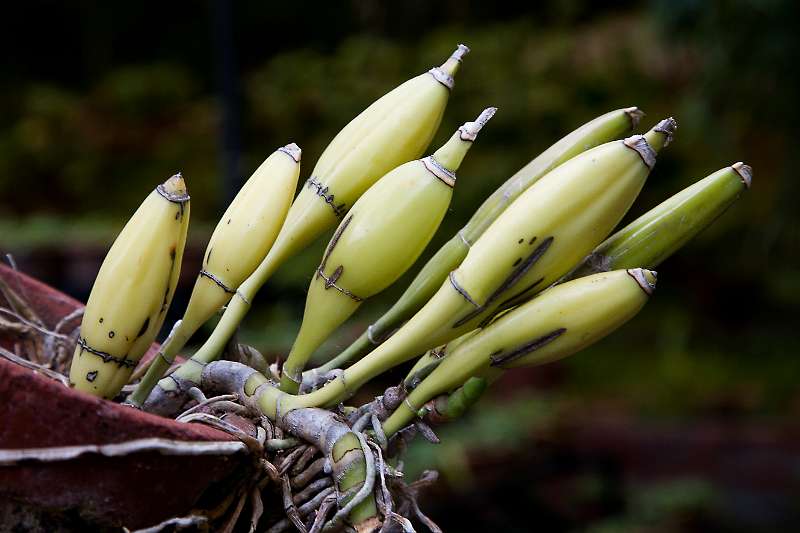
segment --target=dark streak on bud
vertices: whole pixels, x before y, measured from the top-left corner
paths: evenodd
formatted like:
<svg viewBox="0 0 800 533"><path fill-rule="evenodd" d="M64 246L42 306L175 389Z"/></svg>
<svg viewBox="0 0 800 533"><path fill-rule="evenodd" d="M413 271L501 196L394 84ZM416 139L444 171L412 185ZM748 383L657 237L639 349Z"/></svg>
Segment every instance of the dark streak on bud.
<svg viewBox="0 0 800 533"><path fill-rule="evenodd" d="M539 349L553 341L568 330L565 328L559 328L517 348L508 354L502 355L494 355L490 356L491 362L490 366L495 367L511 362L527 354Z"/></svg>
<svg viewBox="0 0 800 533"><path fill-rule="evenodd" d="M227 293L232 294L236 292L236 290L229 287L216 276L213 274L205 270L201 270L199 273L199 277L205 277L209 279L221 288Z"/></svg>
<svg viewBox="0 0 800 533"><path fill-rule="evenodd" d="M481 313L487 308L503 294L515 286L519 281L545 253L555 238L551 236L543 240L541 244L535 248L523 262L517 266L498 288L489 297L483 305L479 307L474 311L463 317L453 324L454 328L461 326ZM534 285L538 284L541 280L540 278ZM529 290L530 287L524 290Z"/></svg>
<svg viewBox="0 0 800 533"><path fill-rule="evenodd" d="M448 277L453 288L472 305L479 309L481 308L478 303L474 300L464 288L459 285L455 279L454 275L455 271L452 271Z"/></svg>
<svg viewBox="0 0 800 533"><path fill-rule="evenodd" d="M320 266L317 271L317 277L324 279L324 288L327 289L333 288L357 302L363 301L363 298L356 295L349 290L336 284L336 283L341 276L344 269L343 265L339 265L333 272L330 277L326 276L323 270L323 266ZM299 383L296 379L295 381Z"/></svg>
<svg viewBox="0 0 800 533"><path fill-rule="evenodd" d="M143 335L147 330L149 326L150 319L149 315L143 323L136 337L137 339Z"/></svg>
<svg viewBox="0 0 800 533"><path fill-rule="evenodd" d="M324 270L326 266L327 261L330 255L334 249L342 235L349 225L354 215L350 215L337 229L330 242L326 250L321 263L318 270Z"/></svg>
<svg viewBox="0 0 800 533"><path fill-rule="evenodd" d="M335 285L336 281L341 277L344 268L343 265L339 265L334 271L329 278L325 278L325 289L328 289Z"/></svg>

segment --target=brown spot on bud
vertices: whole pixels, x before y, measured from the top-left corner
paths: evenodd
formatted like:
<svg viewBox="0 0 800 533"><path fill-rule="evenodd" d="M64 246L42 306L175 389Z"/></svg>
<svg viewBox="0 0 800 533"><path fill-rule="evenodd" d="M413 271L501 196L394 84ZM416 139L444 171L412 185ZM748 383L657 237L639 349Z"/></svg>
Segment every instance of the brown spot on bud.
<svg viewBox="0 0 800 533"><path fill-rule="evenodd" d="M137 335L137 338L142 336L147 330L149 326L150 319L149 315L145 320L140 329Z"/></svg>

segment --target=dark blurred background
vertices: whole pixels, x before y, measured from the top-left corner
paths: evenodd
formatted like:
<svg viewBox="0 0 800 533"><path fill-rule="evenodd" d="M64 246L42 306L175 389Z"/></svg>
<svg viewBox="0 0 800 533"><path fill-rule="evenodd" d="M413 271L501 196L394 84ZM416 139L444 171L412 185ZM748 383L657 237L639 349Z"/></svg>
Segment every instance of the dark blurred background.
<svg viewBox="0 0 800 533"><path fill-rule="evenodd" d="M128 216L155 185L180 169L192 193L192 228L172 320L183 310L211 229L240 184L273 149L294 140L304 148L302 182L333 135L369 103L403 81L443 61L460 41L471 46L433 147L489 104L500 108L462 167L452 209L422 260L397 284L369 303L324 347L321 356L345 347L400 294L425 259L456 231L490 192L525 163L575 127L611 109L637 105L647 112L642 129L671 114L681 125L628 218L634 217L701 177L741 159L755 168L754 187L708 230L660 267L658 293L640 316L602 343L561 363L508 375L467 418L440 431L442 445L416 442L407 459L411 472L437 467L444 475L422 505L448 531L791 531L800 528L800 405L797 303L800 299L797 123L798 3L787 0L733 1L668 0L641 2L544 1L527 8L473 1L351 2L20 2L3 4L0 64L0 252L12 254L20 269L84 300L105 252ZM282 268L262 291L241 336L268 354L287 353L300 321L307 284L327 241L327 236ZM396 370L369 395L402 375Z"/></svg>

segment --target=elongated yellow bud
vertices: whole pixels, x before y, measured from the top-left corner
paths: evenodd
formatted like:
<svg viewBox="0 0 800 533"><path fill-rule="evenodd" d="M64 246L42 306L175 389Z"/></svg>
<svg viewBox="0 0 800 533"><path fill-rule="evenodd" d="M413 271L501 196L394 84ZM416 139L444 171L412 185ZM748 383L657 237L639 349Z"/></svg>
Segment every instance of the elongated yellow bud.
<svg viewBox="0 0 800 533"><path fill-rule="evenodd" d="M275 151L262 163L245 184L231 203L218 223L206 249L202 268L183 319L198 327L229 300L238 287L257 267L271 248L284 222L296 188L300 170L301 150L296 144L292 143Z"/></svg>
<svg viewBox="0 0 800 533"><path fill-rule="evenodd" d="M505 314L490 325L457 346L410 394L401 406L386 422L383 429L389 434L394 433L415 417L419 409L430 399L459 387L472 377L484 377L489 369L504 369L541 364L568 356L598 341L632 318L644 306L655 287L656 273L642 268L599 273L552 287L531 301Z"/></svg>
<svg viewBox="0 0 800 533"><path fill-rule="evenodd" d="M357 201L335 233L310 285L301 329L283 369L282 389L294 394L298 389L304 365L315 349L368 298L388 287L414 263L438 228L450 203L457 170L480 130L495 112L495 108L487 108L475 122L468 122L456 131L449 141L431 156L401 165L384 176Z"/></svg>
<svg viewBox="0 0 800 533"><path fill-rule="evenodd" d="M141 405L146 399L153 387L172 363L176 354L181 350L192 335L215 313L228 302L244 280L253 272L272 246L284 221L297 185L300 168L301 150L296 144L292 143L273 152L256 170L240 190L223 215L213 233L205 252L203 264L182 320L178 322L154 359L143 380L128 400L132 405Z"/></svg>
<svg viewBox="0 0 800 533"><path fill-rule="evenodd" d="M468 48L460 44L458 50L442 65L405 82L376 101L344 127L331 142L320 157L305 185L291 206L285 223L272 250L259 268L258 276L252 283L255 291L266 281L280 264L313 241L322 233L338 224L360 196L383 175L401 164L419 158L428 146L440 124L453 84L453 79Z"/></svg>
<svg viewBox="0 0 800 533"><path fill-rule="evenodd" d="M80 338L73 357L70 372L70 381L76 389L105 398L113 398L127 382L134 367L151 344L162 325L174 293L180 269L189 221L189 198L183 178L179 173L157 187L144 201L119 234L101 265L85 309L80 330Z"/></svg>
<svg viewBox="0 0 800 533"><path fill-rule="evenodd" d="M307 405L320 401L324 402L349 393L376 375L433 347L441 345L477 327L497 309L510 304L517 297L539 292L565 274L607 236L624 215L638 194L655 162L656 153L668 143L677 125L673 119L666 119L645 134L605 144L582 153L553 170L531 186L491 225L472 247L464 260L426 305L391 337L363 359L344 371L344 377L303 398L298 404Z"/></svg>

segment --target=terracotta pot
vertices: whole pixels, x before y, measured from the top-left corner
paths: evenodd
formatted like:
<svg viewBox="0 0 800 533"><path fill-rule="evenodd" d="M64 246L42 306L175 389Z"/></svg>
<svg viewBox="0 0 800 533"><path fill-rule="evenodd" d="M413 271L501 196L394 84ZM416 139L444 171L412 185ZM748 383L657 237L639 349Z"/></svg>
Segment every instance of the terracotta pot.
<svg viewBox="0 0 800 533"><path fill-rule="evenodd" d="M249 466L246 454L193 456L161 455L152 451L118 457L106 457L93 454L66 461L45 463L28 462L21 465L0 466L0 531L21 527L23 531L90 530L123 526L133 529L153 525L171 517L184 515L214 491L228 484ZM109 444L144 438L157 437L185 441L209 441L232 440L230 435L204 426L178 423L70 389L59 383L0 357L0 448L11 449L94 444ZM79 302L42 283L0 265L0 276L13 288L21 288L25 297L47 326L52 328L60 318L80 306ZM0 332L0 346L13 350L13 338Z"/></svg>

